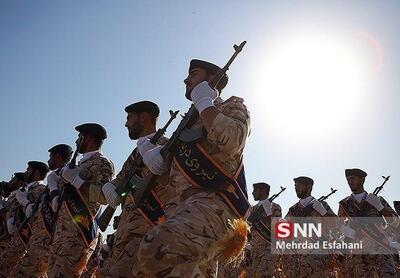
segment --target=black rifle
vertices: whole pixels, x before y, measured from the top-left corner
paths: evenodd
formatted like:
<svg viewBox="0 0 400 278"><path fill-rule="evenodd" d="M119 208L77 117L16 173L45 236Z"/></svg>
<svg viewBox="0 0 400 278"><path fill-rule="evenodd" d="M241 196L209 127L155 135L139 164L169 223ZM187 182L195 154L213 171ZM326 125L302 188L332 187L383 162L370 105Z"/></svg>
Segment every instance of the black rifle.
<svg viewBox="0 0 400 278"><path fill-rule="evenodd" d="M134 160L134 164L129 173L129 177L125 185L117 189L117 193L122 197L124 197L130 192L135 192L136 188L138 182L141 178L137 176L137 172L143 167L142 157L138 151ZM113 207L108 205L104 211L96 221L100 229L103 233L107 228L114 214L115 210ZM158 141L165 133L168 127L176 117L180 110L174 112L170 109L170 118L163 128L158 129L157 131L150 140L152 144L156 145Z"/></svg>
<svg viewBox="0 0 400 278"><path fill-rule="evenodd" d="M259 205L256 210L248 217L247 221L251 223L253 223L257 221L262 217L260 216L264 213L264 209L262 205ZM281 190L277 193L272 195L272 196L267 199L272 203L272 201L276 199L282 192L286 190L286 187L284 187L280 186Z"/></svg>
<svg viewBox="0 0 400 278"><path fill-rule="evenodd" d="M325 201L327 199L333 194L337 192L337 189L335 189L331 188L331 191L328 195L322 196L317 200L320 202Z"/></svg>
<svg viewBox="0 0 400 278"><path fill-rule="evenodd" d="M386 176L382 176L382 177L384 180L381 186L376 187L374 191L373 192L374 195L378 195L379 193L383 188L386 182L389 180L390 176L384 177Z"/></svg>
<svg viewBox="0 0 400 278"><path fill-rule="evenodd" d="M313 208L313 202L312 202L305 207L304 206L303 212L301 217L303 217L308 216L311 212ZM337 192L337 189L335 189L331 188L331 192L329 194L321 196L321 197L317 199L320 202L324 201L330 197L332 195Z"/></svg>
<svg viewBox="0 0 400 278"><path fill-rule="evenodd" d="M179 139L182 134L198 116L198 113L193 103L189 108L188 112L183 115L181 121L169 140L162 148L160 152L163 158L167 160L175 151L179 142ZM141 205L145 196L152 190L156 183L158 176L152 173L151 173L142 180L138 181L134 195L135 206L137 207ZM208 85L212 88L216 88L222 78L229 69L230 66L235 59L237 55L241 52L243 48L247 41L243 41L239 46L235 45L233 46L235 51L225 66L220 70L216 73L213 79Z"/></svg>

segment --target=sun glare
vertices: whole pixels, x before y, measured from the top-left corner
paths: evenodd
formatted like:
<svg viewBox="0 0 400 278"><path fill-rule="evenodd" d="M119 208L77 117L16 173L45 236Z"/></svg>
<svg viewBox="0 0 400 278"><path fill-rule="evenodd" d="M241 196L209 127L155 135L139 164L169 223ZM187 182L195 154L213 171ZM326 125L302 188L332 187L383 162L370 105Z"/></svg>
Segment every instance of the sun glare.
<svg viewBox="0 0 400 278"><path fill-rule="evenodd" d="M356 49L352 46L327 35L320 35L306 36L302 35L282 41L276 42L266 50L263 59L258 60L257 87L252 91L257 93L255 97L257 113L268 131L285 138L289 138L312 142L322 136L331 136L347 123L351 122L351 118L357 114L357 110L362 101L362 90L365 84L366 76L365 69Z"/></svg>

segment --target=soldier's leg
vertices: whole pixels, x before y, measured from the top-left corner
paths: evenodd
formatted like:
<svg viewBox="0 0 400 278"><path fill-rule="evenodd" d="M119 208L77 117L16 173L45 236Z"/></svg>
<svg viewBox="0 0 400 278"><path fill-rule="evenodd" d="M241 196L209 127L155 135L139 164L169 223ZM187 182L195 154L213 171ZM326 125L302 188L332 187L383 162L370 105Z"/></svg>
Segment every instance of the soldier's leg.
<svg viewBox="0 0 400 278"><path fill-rule="evenodd" d="M19 264L11 271L10 277L47 277L48 259L48 252L47 248L41 248L43 247L36 244L31 244L28 250L27 255L23 257Z"/></svg>
<svg viewBox="0 0 400 278"><path fill-rule="evenodd" d="M223 237L228 229L227 219L234 218L229 209L215 193L199 193L190 197L178 206L175 215L171 217L164 223L155 227L146 234L141 243L138 252L139 268L137 272L139 276L148 277L153 277L165 275L184 277L191 277L199 270L199 266L213 260L216 253L215 243Z"/></svg>
<svg viewBox="0 0 400 278"><path fill-rule="evenodd" d="M375 262L377 273L379 273L379 277L385 278L388 277L396 277L400 276L398 275L394 259L391 255L376 255L374 260Z"/></svg>
<svg viewBox="0 0 400 278"><path fill-rule="evenodd" d="M18 235L15 234L12 238L7 247L0 256L0 277L4 276L8 276L12 269L18 264L25 254L26 250L26 247L21 240Z"/></svg>
<svg viewBox="0 0 400 278"><path fill-rule="evenodd" d="M283 255L282 256L282 266L284 275L288 278L298 278L299 276L300 270L299 259L299 255L285 254Z"/></svg>

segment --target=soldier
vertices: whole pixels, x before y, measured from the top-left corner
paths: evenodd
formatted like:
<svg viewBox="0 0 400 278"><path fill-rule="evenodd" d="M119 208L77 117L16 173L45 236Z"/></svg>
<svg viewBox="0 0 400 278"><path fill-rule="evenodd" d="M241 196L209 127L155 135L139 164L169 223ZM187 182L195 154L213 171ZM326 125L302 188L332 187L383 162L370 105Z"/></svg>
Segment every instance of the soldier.
<svg viewBox="0 0 400 278"><path fill-rule="evenodd" d="M61 179L58 185L63 187L64 194L61 207L56 224L53 243L50 249L48 277L79 277L85 268L87 263L97 244L98 231L94 219L101 204L106 204L104 197L101 192L102 185L110 181L114 172L114 168L112 162L103 155L100 150L104 140L107 136L106 130L101 125L94 123L88 123L77 126L75 129L79 132L77 142L78 150L83 156L79 162L77 167L71 167L67 164L61 171Z"/></svg>
<svg viewBox="0 0 400 278"><path fill-rule="evenodd" d="M25 184L24 177L24 172L16 172L8 183L5 183L2 189L2 195L7 197L4 201L0 206L0 217L1 221L0 226L1 230L0 235L0 254L3 252L9 243L11 237L15 230L11 224L13 220L12 220L10 215L13 207L17 204L15 197L16 190L23 186ZM9 228L7 227L9 223Z"/></svg>
<svg viewBox="0 0 400 278"><path fill-rule="evenodd" d="M43 182L49 170L47 165L45 163L38 161L30 161L26 172L25 173L25 180L27 183L25 190L20 189L16 191L15 196L19 206L15 208L14 213L10 216L15 226L15 232L9 244L2 254L0 260L0 271L1 275L8 276L15 266L18 264L25 254L32 230L36 228L30 225L21 225L26 218L30 218L33 212L34 204L45 189L46 187Z"/></svg>
<svg viewBox="0 0 400 278"><path fill-rule="evenodd" d="M51 237L53 233L52 220L54 213L49 196L49 188L56 186L59 179L59 177L56 171L65 165L69 160L72 153L72 149L70 146L63 144L59 144L48 150L49 154L49 159L48 163L49 167L52 171L47 178L47 187L41 188L37 190L34 198L35 202L41 203L33 214L29 216L29 224L32 228L32 233L29 239L28 248L26 254L19 264L15 267L11 273L11 277L47 277L48 262L49 246Z"/></svg>
<svg viewBox="0 0 400 278"><path fill-rule="evenodd" d="M191 125L191 130L203 130L201 137L193 138L191 142L181 142L173 156L171 167L164 161L160 153L162 145L147 151L143 156L144 162L155 175L167 172L170 168L169 186L175 194L171 201L177 204L175 213L162 224L155 227L147 233L141 243L138 253L139 264L138 275L146 277L166 276L183 277L192 277L200 274L207 277L215 276L218 262L235 258L245 245L247 234L247 224L241 220L250 208L247 197L242 161L243 151L249 132L250 117L242 98L232 97L224 101L218 96L229 80L225 74L215 90L208 85L220 68L206 61L191 60L188 77L184 81L186 85L186 97L192 101L199 114L198 119Z"/></svg>
<svg viewBox="0 0 400 278"><path fill-rule="evenodd" d="M128 193L118 222L119 222L111 255L104 268L99 271L98 277L106 276L115 277L119 276L129 277L133 268L137 267L137 261L136 252L145 233L164 219L165 189L166 185L159 182L151 194L151 198L150 203L135 209L134 201L131 193ZM146 141L154 135L156 131L156 124L159 114L159 108L155 103L148 101L141 101L128 106L124 109L128 113L126 124L129 134L130 140L138 140L137 147L131 153L118 174L115 179L103 186L103 191L108 203L115 207L119 204L119 197L115 190L123 188L128 183L132 173L132 169L139 154L145 151L147 142ZM146 175L149 171L143 164L137 173L140 177ZM161 138L158 143L161 144L165 142L165 138ZM150 142L150 147L154 147Z"/></svg>
<svg viewBox="0 0 400 278"><path fill-rule="evenodd" d="M294 178L296 194L300 200L294 205L290 207L285 219L289 220L293 217L329 217L336 216L328 204L324 201L321 202L314 198L311 194L314 182L311 178L303 176ZM297 277L327 277L332 275L329 271L329 264L332 259L330 255L308 255L294 253L296 254L286 254L282 256L283 271L287 278Z"/></svg>
<svg viewBox="0 0 400 278"><path fill-rule="evenodd" d="M388 204L383 197L366 192L364 188L364 184L367 173L360 169L345 169L345 175L352 194L339 202L339 217L347 217L351 220L352 217L380 217L384 216L391 226L397 229L399 222L397 214ZM346 260L346 264L341 268L341 274L345 277L371 277L375 275L382 277L397 277L394 260L392 256L388 254L381 254L379 255L352 255ZM377 251L385 247L381 244L377 243L381 238L376 239L372 236L365 237L360 235L364 243ZM349 227L343 227L342 231L347 238L354 238L359 231ZM382 238L385 236L382 233Z"/></svg>
<svg viewBox="0 0 400 278"><path fill-rule="evenodd" d="M88 262L86 267L86 271L83 272L81 276L81 278L93 278L98 276L96 274L100 266L100 253L102 246L102 234L99 234L97 245L95 250L91 256Z"/></svg>
<svg viewBox="0 0 400 278"><path fill-rule="evenodd" d="M277 204L269 201L268 197L270 192L270 185L266 183L261 182L253 185L253 199L260 202L252 208L251 216L247 219L252 221L251 227L250 254L250 264L246 272L249 277L273 277L277 275L276 268L280 256L271 254L271 233L270 229L271 225L272 217L282 217L281 207Z"/></svg>

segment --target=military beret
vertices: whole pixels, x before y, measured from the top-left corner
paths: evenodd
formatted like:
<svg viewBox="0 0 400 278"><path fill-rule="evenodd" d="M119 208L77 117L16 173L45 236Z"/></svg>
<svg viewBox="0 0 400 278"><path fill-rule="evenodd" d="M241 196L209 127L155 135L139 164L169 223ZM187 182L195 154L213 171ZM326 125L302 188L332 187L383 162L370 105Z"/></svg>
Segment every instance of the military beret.
<svg viewBox="0 0 400 278"><path fill-rule="evenodd" d="M40 170L38 171L46 172L46 174L49 170L48 165L44 163L39 161L29 161L28 164L28 166L35 170Z"/></svg>
<svg viewBox="0 0 400 278"><path fill-rule="evenodd" d="M64 144L58 144L49 149L48 152L53 153L58 153L64 156L68 156L72 154L73 150L71 149L73 148L68 145Z"/></svg>
<svg viewBox="0 0 400 278"><path fill-rule="evenodd" d="M191 60L189 68L189 73L192 69L197 68L201 68L207 71L209 74L214 75L221 69L220 67L212 63L205 61L196 59L192 59L194 60ZM220 90L224 89L228 82L228 77L226 73L225 73L223 77L221 79L216 88L218 91L222 91Z"/></svg>
<svg viewBox="0 0 400 278"><path fill-rule="evenodd" d="M393 201L393 205L395 206L399 206L400 205L400 201Z"/></svg>
<svg viewBox="0 0 400 278"><path fill-rule="evenodd" d="M16 172L15 174L14 172L14 177L19 180L23 180L25 178L25 174L22 172Z"/></svg>
<svg viewBox="0 0 400 278"><path fill-rule="evenodd" d="M301 176L293 179L295 181L293 182L297 182L308 185L313 185L314 183L313 179L310 178L305 176Z"/></svg>
<svg viewBox="0 0 400 278"><path fill-rule="evenodd" d="M130 113L137 113L146 112L148 113L155 118L159 116L160 111L158 105L150 101L141 101L132 104L126 107L125 108L125 112Z"/></svg>
<svg viewBox="0 0 400 278"><path fill-rule="evenodd" d="M367 175L367 173L360 169L356 168L352 169L346 169L345 171L345 175L346 177L351 176L366 177Z"/></svg>
<svg viewBox="0 0 400 278"><path fill-rule="evenodd" d="M106 139L107 137L107 133L105 128L99 124L95 123L86 123L75 127L75 131L76 130L84 135L90 135L96 137L101 140Z"/></svg>
<svg viewBox="0 0 400 278"><path fill-rule="evenodd" d="M257 183L253 184L253 187L256 188L264 188L268 190L270 189L270 185L266 183L262 182Z"/></svg>

